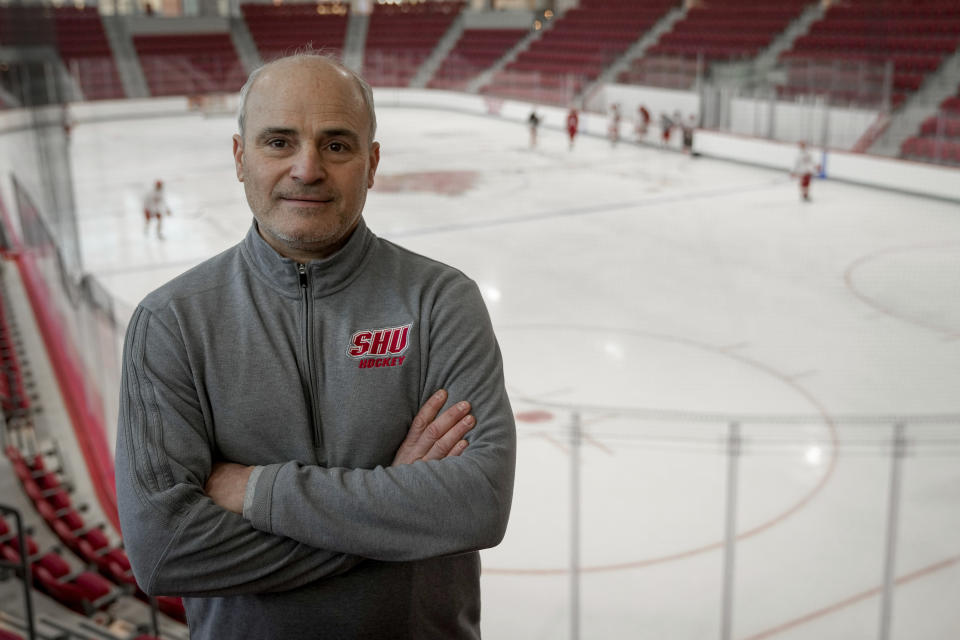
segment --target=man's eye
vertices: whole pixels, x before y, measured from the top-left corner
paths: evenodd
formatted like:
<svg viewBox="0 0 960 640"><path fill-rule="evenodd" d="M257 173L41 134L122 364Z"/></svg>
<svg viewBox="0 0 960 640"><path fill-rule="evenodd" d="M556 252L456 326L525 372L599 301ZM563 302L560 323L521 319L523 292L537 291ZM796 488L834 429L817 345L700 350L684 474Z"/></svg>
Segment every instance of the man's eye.
<svg viewBox="0 0 960 640"><path fill-rule="evenodd" d="M286 141L281 139L272 139L267 142L267 146L272 148L279 149L286 147Z"/></svg>
<svg viewBox="0 0 960 640"><path fill-rule="evenodd" d="M327 147L332 151L338 153L346 150L346 146L340 142L331 142Z"/></svg>

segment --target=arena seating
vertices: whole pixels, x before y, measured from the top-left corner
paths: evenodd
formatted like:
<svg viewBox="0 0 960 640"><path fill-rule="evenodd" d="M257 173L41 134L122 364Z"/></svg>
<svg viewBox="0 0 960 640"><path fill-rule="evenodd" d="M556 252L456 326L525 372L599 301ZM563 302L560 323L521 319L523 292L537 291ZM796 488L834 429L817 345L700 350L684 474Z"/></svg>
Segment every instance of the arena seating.
<svg viewBox="0 0 960 640"><path fill-rule="evenodd" d="M175 35L135 35L133 39L151 96L184 95L238 91L245 81L246 73L238 57L229 34L225 33L200 33Z"/></svg>
<svg viewBox="0 0 960 640"><path fill-rule="evenodd" d="M798 17L809 2L805 0L792 0L770 3L763 0L729 0L722 3L709 2L693 6L684 19L678 22L671 31L666 33L647 51L647 55L671 55L685 57L695 57L702 55L708 60L736 60L755 57L772 42L774 38L786 29L790 22Z"/></svg>
<svg viewBox="0 0 960 640"><path fill-rule="evenodd" d="M617 76L620 82L630 84L652 84L686 89L692 86L698 71L698 58L704 64L752 59L768 47L809 4L809 0L791 0L771 4L763 0L733 0L725 2L707 2L691 7L685 17L679 21L639 58L631 62L630 68Z"/></svg>
<svg viewBox="0 0 960 640"><path fill-rule="evenodd" d="M56 450L26 454L13 444L8 444L4 451L13 471L36 512L66 548L84 565L97 571L71 572L68 564L56 549L41 553L38 543L30 536L25 538L34 586L75 611L89 615L93 611L104 608L121 595L131 593L147 603L151 599L137 586L129 561L122 547L112 543L105 533L101 524L88 524L81 513L86 510L83 505L75 505L71 495L73 488L62 476L63 465ZM7 394L3 396L3 409L7 425L14 425L19 421L28 421L33 409L23 391L25 372L19 352L21 348L13 318L9 317L5 289L0 281L0 364L3 370L0 381L7 381ZM0 558L16 564L20 560L19 539L6 521L0 518ZM182 599L173 597L154 598L158 609L177 621L186 622Z"/></svg>
<svg viewBox="0 0 960 640"><path fill-rule="evenodd" d="M123 591L117 588L101 576L90 571L74 569L70 564L57 550L53 549L42 552L39 545L33 537L27 536L24 540L34 586L74 611L88 615L97 610L104 609L122 595ZM0 557L9 563L16 564L21 562L20 547L20 537L12 533L12 529L6 519L0 516Z"/></svg>
<svg viewBox="0 0 960 640"><path fill-rule="evenodd" d="M0 47L20 47L44 45L55 45L56 37L52 19L54 10L50 7L37 4L14 4L4 3L0 8Z"/></svg>
<svg viewBox="0 0 960 640"><path fill-rule="evenodd" d="M927 75L936 70L945 58L960 46L960 6L952 0L852 0L831 5L823 19L813 24L809 32L796 40L792 49L782 54L781 59L788 71L787 85L781 91L782 95L818 93L825 95L834 103L850 103L873 107L880 105L889 89L891 105L897 106L922 85Z"/></svg>
<svg viewBox="0 0 960 640"><path fill-rule="evenodd" d="M530 99L546 103L565 105L569 103L608 66L621 55L676 4L671 0L653 0L640 3L636 0L583 0L578 7L570 9L513 61L504 68L483 91L497 96Z"/></svg>
<svg viewBox="0 0 960 640"><path fill-rule="evenodd" d="M956 94L947 98L940 103L938 112L922 122L917 135L909 137L901 146L901 156L910 159L956 165L960 165L960 87L958 87Z"/></svg>
<svg viewBox="0 0 960 640"><path fill-rule="evenodd" d="M435 2L397 5L387 4L375 4L370 19L365 48L363 74L372 86L408 86L410 81L463 9L465 3L458 1L446 0Z"/></svg>
<svg viewBox="0 0 960 640"><path fill-rule="evenodd" d="M339 57L343 49L349 15L349 5L303 4L283 4L279 5L250 3L241 5L242 14L263 60L268 61L309 44L315 49L324 51Z"/></svg>
<svg viewBox="0 0 960 640"><path fill-rule="evenodd" d="M54 11L58 48L69 73L79 83L85 99L90 100L126 97L103 26L97 7L76 8L72 7L64 7Z"/></svg>
<svg viewBox="0 0 960 640"><path fill-rule="evenodd" d="M25 414L30 408L30 398L26 390L18 350L18 344L13 324L9 321L5 305L0 304L0 405L8 422L14 420Z"/></svg>
<svg viewBox="0 0 960 640"><path fill-rule="evenodd" d="M525 29L466 29L428 85L432 88L455 89L464 89L475 76L491 66L529 32Z"/></svg>
<svg viewBox="0 0 960 640"><path fill-rule="evenodd" d="M128 559L122 547L114 545L105 534L101 525L89 525L81 514L82 509L74 506L70 497L68 486L62 482L58 471L48 468L43 453L26 457L12 445L7 447L6 454L27 495L38 513L62 543L84 563L98 571L97 578L106 578L115 585L126 589L147 603L149 599L137 585ZM74 587L60 585L61 579L54 573L52 583L47 575L41 573L42 589L56 598L69 598L68 606L78 611L84 607L76 598L77 593ZM185 622L185 612L180 598L160 597L155 599L159 609L175 620ZM102 591L102 585L97 579L87 576L82 579L80 586L92 588L99 584ZM28 553L32 556L36 554L36 546L33 542ZM10 561L16 561L7 556L11 552L4 550L3 555ZM96 599L89 603L96 609Z"/></svg>
<svg viewBox="0 0 960 640"><path fill-rule="evenodd" d="M47 7L36 5L12 5L0 7L0 46L21 47L48 45L58 51L68 71L78 84L85 99L122 98L125 94L103 27L99 13L95 7Z"/></svg>

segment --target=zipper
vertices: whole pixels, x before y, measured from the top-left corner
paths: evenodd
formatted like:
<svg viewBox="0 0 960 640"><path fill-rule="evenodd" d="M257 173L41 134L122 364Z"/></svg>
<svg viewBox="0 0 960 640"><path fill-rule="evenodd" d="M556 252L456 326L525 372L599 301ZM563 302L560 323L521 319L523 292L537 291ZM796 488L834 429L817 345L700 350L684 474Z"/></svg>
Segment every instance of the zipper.
<svg viewBox="0 0 960 640"><path fill-rule="evenodd" d="M320 418L318 414L318 403L316 378L314 370L313 342L312 337L312 314L310 293L306 265L298 263L298 275L301 292L301 302L303 326L302 337L302 347L305 359L307 393L312 424L313 440L314 449L319 453L322 443Z"/></svg>

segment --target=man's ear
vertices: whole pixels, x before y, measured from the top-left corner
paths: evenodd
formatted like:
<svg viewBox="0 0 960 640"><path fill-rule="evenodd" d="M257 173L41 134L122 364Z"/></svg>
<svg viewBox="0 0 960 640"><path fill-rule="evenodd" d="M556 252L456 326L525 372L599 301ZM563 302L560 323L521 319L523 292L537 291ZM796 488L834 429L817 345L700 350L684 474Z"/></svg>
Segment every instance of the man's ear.
<svg viewBox="0 0 960 640"><path fill-rule="evenodd" d="M243 142L242 137L238 134L234 134L232 138L233 140L233 154L238 181L242 182L244 181L243 168Z"/></svg>
<svg viewBox="0 0 960 640"><path fill-rule="evenodd" d="M380 146L379 142L373 142L371 146L370 157L370 163L368 173L368 189L373 187L375 174L377 168L380 160Z"/></svg>

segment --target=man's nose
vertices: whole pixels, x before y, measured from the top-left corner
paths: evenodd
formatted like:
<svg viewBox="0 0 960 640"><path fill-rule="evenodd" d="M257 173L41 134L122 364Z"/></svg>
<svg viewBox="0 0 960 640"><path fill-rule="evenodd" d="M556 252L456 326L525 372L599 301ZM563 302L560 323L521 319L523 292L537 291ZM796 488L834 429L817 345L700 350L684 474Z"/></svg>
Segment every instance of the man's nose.
<svg viewBox="0 0 960 640"><path fill-rule="evenodd" d="M325 171L320 151L311 145L305 145L297 154L294 158L290 173L291 177L300 182L309 184L325 178Z"/></svg>

